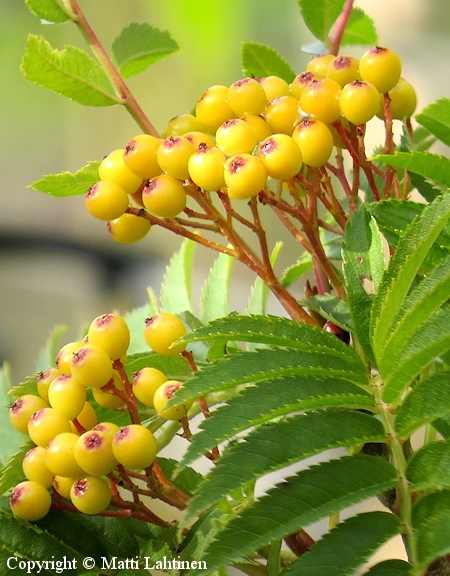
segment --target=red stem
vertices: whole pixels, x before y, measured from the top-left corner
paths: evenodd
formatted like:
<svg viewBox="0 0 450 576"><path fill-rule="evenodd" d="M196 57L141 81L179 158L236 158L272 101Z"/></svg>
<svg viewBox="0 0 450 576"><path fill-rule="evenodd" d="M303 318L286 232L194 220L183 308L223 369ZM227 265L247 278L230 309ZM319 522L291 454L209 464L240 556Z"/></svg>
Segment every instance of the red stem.
<svg viewBox="0 0 450 576"><path fill-rule="evenodd" d="M337 55L339 51L342 38L353 8L354 0L347 0L342 11L335 24L333 34L330 40L330 43L328 51L330 54Z"/></svg>

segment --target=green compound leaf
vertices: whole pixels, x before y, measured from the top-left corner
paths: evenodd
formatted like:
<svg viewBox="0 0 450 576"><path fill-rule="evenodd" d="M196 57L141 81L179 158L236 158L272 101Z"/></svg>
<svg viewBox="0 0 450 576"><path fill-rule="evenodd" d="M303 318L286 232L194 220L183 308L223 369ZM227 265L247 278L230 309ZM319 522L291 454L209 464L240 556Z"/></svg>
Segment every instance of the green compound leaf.
<svg viewBox="0 0 450 576"><path fill-rule="evenodd" d="M340 379L296 376L298 377L280 378L261 382L257 385L246 388L237 396L229 400L227 404L220 407L212 413L212 417L202 422L200 426L200 433L195 434L182 461L182 466L190 463L215 446L251 428L295 412L336 407L374 410L374 401L372 396L353 384Z"/></svg>
<svg viewBox="0 0 450 576"><path fill-rule="evenodd" d="M409 461L406 473L406 477L411 484L413 490L423 490L432 489L437 486L446 488L450 488L450 440L432 442L424 446L416 452Z"/></svg>
<svg viewBox="0 0 450 576"><path fill-rule="evenodd" d="M346 226L342 251L343 265L343 271L347 286L347 293L355 334L366 355L373 361L374 357L370 340L370 316L374 296L380 284L383 274L385 265L384 252L381 236L375 221L365 207L361 206L356 211Z"/></svg>
<svg viewBox="0 0 450 576"><path fill-rule="evenodd" d="M352 357L332 354L327 351L309 350L259 349L254 352L248 352L234 355L228 358L220 359L198 372L180 389L175 398L170 400L168 406L172 406L182 403L187 400L215 392L234 389L242 384L255 383L275 378L294 376L325 377L343 379L363 387L367 385L367 374L355 368Z"/></svg>
<svg viewBox="0 0 450 576"><path fill-rule="evenodd" d="M216 535L217 539L208 548L204 558L209 570L228 564L277 538L282 538L297 531L301 528L331 514L392 488L396 482L396 471L390 463L378 458L362 455L356 455L326 462L301 471L297 475L288 478L254 503L243 510L241 515L231 519L223 530Z"/></svg>
<svg viewBox="0 0 450 576"><path fill-rule="evenodd" d="M368 572L364 573L364 576L410 576L411 572L411 565L406 562L402 560L397 560L387 560L379 563L372 567Z"/></svg>
<svg viewBox="0 0 450 576"><path fill-rule="evenodd" d="M0 470L0 495L2 495L20 482L24 480L24 475L22 467L22 463L25 455L34 445L30 439L29 441L22 445L15 454L9 457ZM5 442L7 441L6 429L2 428L3 435L6 435ZM24 436L21 434L22 440L23 441ZM9 449L11 449L10 445Z"/></svg>
<svg viewBox="0 0 450 576"><path fill-rule="evenodd" d="M402 168L431 180L445 187L450 187L450 159L446 157L433 154L426 151L415 151L411 152L398 152L392 155L378 155L371 159L374 161L380 161L392 166Z"/></svg>
<svg viewBox="0 0 450 576"><path fill-rule="evenodd" d="M421 113L416 115L415 119L431 133L444 143L450 146L450 98L443 98L423 109Z"/></svg>
<svg viewBox="0 0 450 576"><path fill-rule="evenodd" d="M305 24L316 38L326 43L328 40L329 33L333 25L342 11L346 0L297 0Z"/></svg>
<svg viewBox="0 0 450 576"><path fill-rule="evenodd" d="M228 300L232 266L234 262L234 258L225 254L220 254L215 261L203 286L200 301L200 319L205 323L220 317L226 316L230 313Z"/></svg>
<svg viewBox="0 0 450 576"><path fill-rule="evenodd" d="M86 194L90 186L94 185L99 179L98 171L99 161L90 161L87 165L83 167L75 173L65 171L59 174L54 174L46 175L41 179L32 183L28 187L36 191L39 191L55 197L65 197Z"/></svg>
<svg viewBox="0 0 450 576"><path fill-rule="evenodd" d="M156 368L165 373L169 379L184 380L192 373L188 362L181 356L163 356L149 352L147 353L137 353L129 356L125 367L128 375L132 377L133 373L138 371L147 366Z"/></svg>
<svg viewBox="0 0 450 576"><path fill-rule="evenodd" d="M194 253L196 245L194 241L188 240L184 240L179 251L172 256L167 267L160 295L161 311L177 314L186 311L192 312L193 308L192 301L192 273Z"/></svg>
<svg viewBox="0 0 450 576"><path fill-rule="evenodd" d="M450 490L441 490L441 491L426 495L419 499L412 509L412 520L415 531L415 536L417 544L418 568L423 570L434 560L450 553Z"/></svg>
<svg viewBox="0 0 450 576"><path fill-rule="evenodd" d="M234 490L264 475L329 449L385 440L385 435L381 423L372 416L353 410L329 409L323 411L306 413L260 427L245 437L244 441L230 446L222 455L217 465L199 486L187 512L187 518L191 517L208 508Z"/></svg>
<svg viewBox="0 0 450 576"><path fill-rule="evenodd" d="M50 24L62 23L71 20L71 16L60 6L56 0L25 0L25 3L32 13L43 21L43 23Z"/></svg>
<svg viewBox="0 0 450 576"><path fill-rule="evenodd" d="M123 29L112 45L112 51L116 61L119 66L121 74L125 79L140 73L153 64L179 50L179 46L167 30L162 31L146 23L141 23L133 22Z"/></svg>
<svg viewBox="0 0 450 576"><path fill-rule="evenodd" d="M390 513L375 511L360 514L351 518L340 524L315 544L310 551L295 561L284 571L283 575L292 576L345 576L356 573L357 568L370 558L373 553L383 544L398 533L401 527L399 518Z"/></svg>
<svg viewBox="0 0 450 576"><path fill-rule="evenodd" d="M421 426L432 422L438 418L443 418L450 415L450 406L448 400L450 397L450 369L433 374L433 375L416 384L398 408L395 418L395 426L400 437L407 437Z"/></svg>
<svg viewBox="0 0 450 576"><path fill-rule="evenodd" d="M273 48L264 44L252 42L244 42L242 46L242 70L245 77L265 77L273 75L278 76L285 80L287 83L291 83L296 76L295 72L287 61Z"/></svg>
<svg viewBox="0 0 450 576"><path fill-rule="evenodd" d="M322 317L339 326L346 331L352 332L354 331L350 308L347 301L338 297L328 294L313 296L306 301L308 307L322 315Z"/></svg>
<svg viewBox="0 0 450 576"><path fill-rule="evenodd" d="M379 41L374 22L364 11L359 8L353 8L349 20L347 24L341 41L341 45L377 45Z"/></svg>
<svg viewBox="0 0 450 576"><path fill-rule="evenodd" d="M54 50L43 36L29 35L27 48L21 66L22 72L26 79L36 84L49 89L72 100L84 105L98 107L109 106L121 103L121 99L115 95L114 90L106 74L100 66L84 51L72 46L66 46L62 51Z"/></svg>

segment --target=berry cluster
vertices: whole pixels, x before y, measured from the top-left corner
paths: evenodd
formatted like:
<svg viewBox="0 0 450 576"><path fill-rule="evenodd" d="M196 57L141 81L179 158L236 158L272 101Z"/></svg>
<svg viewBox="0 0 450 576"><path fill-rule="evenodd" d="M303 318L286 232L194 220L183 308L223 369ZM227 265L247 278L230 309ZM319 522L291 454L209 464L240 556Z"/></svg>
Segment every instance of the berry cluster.
<svg viewBox="0 0 450 576"><path fill-rule="evenodd" d="M175 218L186 227L208 228L204 222L186 224L180 220L180 213L204 221L209 214L204 205L205 198L210 202L209 193L217 192L220 198L247 199L260 195L260 201L269 202L286 190L293 197L307 185L311 169L324 167L329 163L333 150L348 150L354 159L358 157L356 135L364 134L365 124L376 116L389 123L394 119L410 118L416 107L416 95L411 85L401 77L401 62L396 53L389 49L377 46L365 52L359 60L351 56L326 54L315 57L290 85L279 77L245 78L234 82L231 86L215 85L209 88L196 104L195 114L183 114L170 120L161 138L147 134L140 134L131 139L123 149L114 150L101 163L99 169L100 180L88 190L85 201L88 211L99 219L108 221L108 229L113 239L124 244L138 241L146 235L153 223ZM206 211L206 215L188 206L190 196ZM181 234L180 228L173 225L173 229Z"/></svg>
<svg viewBox="0 0 450 576"><path fill-rule="evenodd" d="M51 507L77 510L86 514L102 514L109 506L157 523L158 519L138 501L139 493L158 498L163 483L166 501L182 508L184 501L178 490L165 479L156 461L157 443L152 431L142 424L139 408L140 404L154 409L154 419L158 417L164 421L185 419L188 410L192 404L166 409L167 402L182 385L179 381L170 380L162 371L146 366L129 378L124 368L130 340L129 326L120 315L111 313L94 318L84 339L64 345L56 355L55 366L38 375L35 394L28 393L18 397L10 407L10 420L16 429L29 436L34 445L25 455L22 466L26 480L18 484L11 492L10 505L15 516L30 521L38 520L47 514ZM146 321L144 332L149 345L159 354L168 355L179 354L185 347L171 344L187 333L185 327L177 317L163 312ZM96 407L128 412L130 423L120 426L111 422L97 422ZM125 502L119 493L118 486L133 492L133 502ZM148 489L137 488L136 479L147 481ZM113 516L114 510L110 509L106 512Z"/></svg>

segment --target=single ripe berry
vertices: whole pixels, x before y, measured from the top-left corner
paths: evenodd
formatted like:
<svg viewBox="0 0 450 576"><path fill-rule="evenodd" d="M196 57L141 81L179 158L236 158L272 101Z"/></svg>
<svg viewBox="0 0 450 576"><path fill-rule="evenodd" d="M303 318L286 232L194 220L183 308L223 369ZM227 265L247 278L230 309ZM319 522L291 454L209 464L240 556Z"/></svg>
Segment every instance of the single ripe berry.
<svg viewBox="0 0 450 576"><path fill-rule="evenodd" d="M306 71L297 75L292 82L290 88L292 95L299 99L302 93L308 84L309 84L314 80L318 80L319 76L310 71Z"/></svg>
<svg viewBox="0 0 450 576"><path fill-rule="evenodd" d="M224 175L226 185L228 189L228 197L235 199L248 199L258 194L265 187L267 179L267 170L259 157L248 154L241 154L229 158L225 164Z"/></svg>
<svg viewBox="0 0 450 576"><path fill-rule="evenodd" d="M70 432L65 432L57 435L48 443L44 461L49 470L55 475L66 477L79 478L85 474L84 470L80 467L75 458L74 448L79 438L77 434Z"/></svg>
<svg viewBox="0 0 450 576"><path fill-rule="evenodd" d="M106 156L101 163L98 171L100 180L113 182L124 190L128 194L132 194L138 190L142 184L143 179L131 171L124 162L125 149L116 149Z"/></svg>
<svg viewBox="0 0 450 576"><path fill-rule="evenodd" d="M216 132L216 145L226 156L230 156L242 153L251 153L257 144L257 140L254 132L250 125L238 118L228 120L219 127Z"/></svg>
<svg viewBox="0 0 450 576"><path fill-rule="evenodd" d="M264 116L267 123L273 133L282 133L291 136L294 127L301 117L299 106L299 102L297 98L293 96L288 95L279 97L268 103Z"/></svg>
<svg viewBox="0 0 450 576"><path fill-rule="evenodd" d="M113 453L118 462L126 468L135 469L144 469L151 465L156 456L157 448L156 441L152 433L146 428L137 424L133 424L123 427L116 433L113 439L112 446Z"/></svg>
<svg viewBox="0 0 450 576"><path fill-rule="evenodd" d="M322 166L329 160L334 144L333 136L328 126L319 120L310 118L304 118L296 127L292 135L292 139L296 142L302 154L303 162L307 165L313 167L318 167Z"/></svg>
<svg viewBox="0 0 450 576"><path fill-rule="evenodd" d="M191 142L182 136L171 136L163 140L157 152L157 161L162 171L175 179L184 180L188 178L189 176L187 167L189 158L194 152L195 148Z"/></svg>
<svg viewBox="0 0 450 576"><path fill-rule="evenodd" d="M95 430L91 430L78 437L74 449L74 454L77 464L88 474L94 476L101 476L109 474L116 466L118 462L114 456L112 449L113 436L109 433L105 431Z"/></svg>
<svg viewBox="0 0 450 576"><path fill-rule="evenodd" d="M106 221L111 220L120 216L126 211L129 205L129 199L127 193L118 185L111 181L103 181L101 180L90 187L85 197L85 205L89 213L98 219Z"/></svg>
<svg viewBox="0 0 450 576"><path fill-rule="evenodd" d="M55 475L53 479L53 489L61 496L66 499L70 500L70 491L75 480L74 478L66 477Z"/></svg>
<svg viewBox="0 0 450 576"><path fill-rule="evenodd" d="M174 356L184 351L186 347L186 343L172 344L187 334L186 328L183 322L176 316L172 314L164 312L160 312L154 316L145 320L144 337L149 347L156 353L168 356Z"/></svg>
<svg viewBox="0 0 450 576"><path fill-rule="evenodd" d="M33 414L39 410L48 407L48 405L40 396L29 394L25 394L16 399L9 407L9 416L11 424L19 431L24 434L28 434L28 423Z"/></svg>
<svg viewBox="0 0 450 576"><path fill-rule="evenodd" d="M373 84L366 81L360 81L356 80L344 86L341 91L338 98L339 107L342 114L348 121L355 125L365 124L379 111L380 103L379 93Z"/></svg>
<svg viewBox="0 0 450 576"><path fill-rule="evenodd" d="M275 98L286 95L290 95L290 89L289 85L286 81L279 77L272 74L271 76L255 78L258 82L263 88L266 95L267 101L271 101Z"/></svg>
<svg viewBox="0 0 450 576"><path fill-rule="evenodd" d="M45 371L40 372L37 381L37 390L39 395L44 401L48 403L48 388L50 384L54 379L60 375L59 369L54 368L50 368Z"/></svg>
<svg viewBox="0 0 450 576"><path fill-rule="evenodd" d="M167 138L171 136L184 136L188 132L196 131L199 132L206 132L206 126L198 118L191 114L182 114L176 116L169 120L162 134L163 138Z"/></svg>
<svg viewBox="0 0 450 576"><path fill-rule="evenodd" d="M156 412L162 417L167 420L178 420L186 415L193 403L193 401L189 401L179 405L170 408L166 408L168 401L174 397L176 393L182 386L181 382L173 380L169 380L163 384L156 390L153 401Z"/></svg>
<svg viewBox="0 0 450 576"><path fill-rule="evenodd" d="M109 484L102 478L95 476L87 476L73 482L70 492L70 498L74 506L81 512L88 515L93 515L101 513L109 506L111 499L111 492Z"/></svg>
<svg viewBox="0 0 450 576"><path fill-rule="evenodd" d="M92 430L95 430L103 432L109 434L112 438L118 432L120 428L117 424L110 422L100 422L93 427Z"/></svg>
<svg viewBox="0 0 450 576"><path fill-rule="evenodd" d="M326 77L335 81L342 87L346 84L356 80L360 80L359 69L359 60L352 56L344 55L340 55L331 60L326 71Z"/></svg>
<svg viewBox="0 0 450 576"><path fill-rule="evenodd" d="M78 351L85 343L81 341L77 341L75 342L70 342L62 347L59 351L55 359L55 363L60 374L71 374L71 361L74 353Z"/></svg>
<svg viewBox="0 0 450 576"><path fill-rule="evenodd" d="M228 87L221 85L216 85L209 87L196 104L195 114L199 121L205 125L209 133L214 134L218 127L225 121L236 116L230 106L228 99Z"/></svg>
<svg viewBox="0 0 450 576"><path fill-rule="evenodd" d="M207 191L216 191L225 186L224 173L224 167L226 160L226 156L222 151L215 147L200 146L196 152L190 157L188 165L189 173L191 180L199 187Z"/></svg>
<svg viewBox="0 0 450 576"><path fill-rule="evenodd" d="M331 54L323 54L316 56L309 61L306 67L306 71L311 72L315 74L320 77L325 77L327 72L328 67L331 62L335 57Z"/></svg>
<svg viewBox="0 0 450 576"><path fill-rule="evenodd" d="M272 130L271 129L263 117L258 115L253 115L249 114L241 117L243 121L250 125L255 135L257 142L259 142L263 140L272 134Z"/></svg>
<svg viewBox="0 0 450 576"><path fill-rule="evenodd" d="M122 408L125 404L121 397L114 393L116 391L125 392L125 385L120 375L117 370L113 370L112 379L112 384L110 381L106 386L99 388L97 387L92 389L92 392L94 399L98 405L104 408L115 409Z"/></svg>
<svg viewBox="0 0 450 576"><path fill-rule="evenodd" d="M157 369L152 367L144 367L133 375L132 389L135 396L138 400L147 406L153 407L153 397L157 389L168 380L167 376L164 373Z"/></svg>
<svg viewBox="0 0 450 576"><path fill-rule="evenodd" d="M158 175L161 171L156 157L157 151L161 143L161 139L155 137L147 134L139 134L132 138L125 147L123 157L124 162L128 169L141 178L148 179Z"/></svg>
<svg viewBox="0 0 450 576"><path fill-rule="evenodd" d="M144 238L151 228L151 223L146 218L129 213L126 213L119 217L108 222L107 229L113 240L122 244L129 244L137 242Z"/></svg>
<svg viewBox="0 0 450 576"><path fill-rule="evenodd" d="M24 481L15 486L12 490L10 496L10 506L14 516L23 520L30 521L37 521L44 517L50 509L51 503L51 496L47 489L41 484L35 481Z"/></svg>
<svg viewBox="0 0 450 576"><path fill-rule="evenodd" d="M76 420L79 426L81 426L85 430L89 430L93 428L98 422L96 413L92 405L87 401L85 403L83 408L77 417Z"/></svg>
<svg viewBox="0 0 450 576"><path fill-rule="evenodd" d="M35 446L26 453L22 463L22 467L25 477L29 480L35 481L41 484L46 488L51 488L53 481L53 473L48 468L45 463L45 457L46 449L39 446Z"/></svg>
<svg viewBox="0 0 450 576"><path fill-rule="evenodd" d="M70 420L74 419L78 416L82 409L86 400L86 389L80 381L72 375L63 374L54 379L51 383L48 390L48 394L50 406L60 412Z"/></svg>
<svg viewBox="0 0 450 576"><path fill-rule="evenodd" d="M400 120L411 117L415 110L417 105L417 98L416 93L412 85L402 78L399 81L388 93L391 118ZM384 106L385 106L383 95L380 95L380 108L377 114L378 117L384 120L385 116Z"/></svg>
<svg viewBox="0 0 450 576"><path fill-rule="evenodd" d="M203 132L195 131L184 133L183 137L189 141L194 147L196 151L201 147L206 147L210 148L215 146L215 141L207 134Z"/></svg>
<svg viewBox="0 0 450 576"><path fill-rule="evenodd" d="M73 356L71 363L72 374L83 386L88 387L100 388L109 382L112 377L112 364L109 355L101 348L91 343L88 343L79 349Z"/></svg>
<svg viewBox="0 0 450 576"><path fill-rule="evenodd" d="M241 116L245 114L260 114L265 110L267 103L267 99L266 94L261 84L253 78L244 78L233 83L228 90L228 101L231 108L237 116Z"/></svg>
<svg viewBox="0 0 450 576"><path fill-rule="evenodd" d="M32 441L37 445L46 448L49 442L56 436L61 433L71 431L71 427L69 419L55 409L47 407L39 410L33 414L28 423L28 433Z"/></svg>
<svg viewBox="0 0 450 576"><path fill-rule="evenodd" d="M116 313L108 313L96 317L91 323L88 329L88 339L90 343L103 349L112 360L117 360L126 354L130 341L130 332L127 324L123 317Z"/></svg>
<svg viewBox="0 0 450 576"><path fill-rule="evenodd" d="M257 153L265 167L269 176L276 179L285 180L294 176L299 172L302 165L302 155L298 146L292 138L285 134L274 134L259 143Z"/></svg>
<svg viewBox="0 0 450 576"><path fill-rule="evenodd" d="M359 68L361 79L374 85L378 92L382 93L386 93L393 89L400 79L402 66L400 58L395 52L388 48L375 46L364 53L360 59Z"/></svg>
<svg viewBox="0 0 450 576"><path fill-rule="evenodd" d="M180 180L167 174L162 174L151 179L142 191L142 200L146 209L152 214L164 218L170 218L175 217L186 208L186 193ZM187 166L186 167L186 178L189 176Z"/></svg>
<svg viewBox="0 0 450 576"><path fill-rule="evenodd" d="M327 124L330 124L339 119L341 114L338 103L338 97L342 87L336 82L328 78L323 78L319 80L313 81L305 88L300 97L300 107L307 115L312 116Z"/></svg>

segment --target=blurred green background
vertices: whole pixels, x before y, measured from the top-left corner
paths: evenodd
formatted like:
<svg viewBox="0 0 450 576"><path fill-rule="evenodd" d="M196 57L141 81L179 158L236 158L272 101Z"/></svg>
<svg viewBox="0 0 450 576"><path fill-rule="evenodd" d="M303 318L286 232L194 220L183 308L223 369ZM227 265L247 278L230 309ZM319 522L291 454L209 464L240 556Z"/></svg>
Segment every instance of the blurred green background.
<svg viewBox="0 0 450 576"><path fill-rule="evenodd" d="M90 109L64 99L23 79L19 68L28 33L44 34L54 47L62 48L65 43L86 47L76 28L70 24L56 26L42 25L27 9L23 0L1 0L0 9L0 140L0 358L10 361L15 382L32 372L40 349L55 324L68 325L67 339L75 338L81 326L97 315L114 308L124 311L145 302L145 287L150 286L157 290L162 278L166 260L181 241L162 231L155 230L140 244L125 247L114 244L106 233L104 224L86 214L82 198L54 199L26 188L44 174L78 170L89 160L99 159L115 148L121 147L139 131L122 108ZM241 77L240 54L242 40L261 42L274 46L300 73L310 58L299 49L313 39L302 23L296 0L80 0L86 15L107 48L123 27L131 21L145 21L162 29L168 29L181 48L180 52L158 63L142 75L129 79L129 85L157 129L162 130L171 117L191 110L205 89L213 84L229 84ZM374 18L381 43L397 51L403 60L404 75L417 89L420 108L449 93L447 66L450 50L450 5L448 0L361 0L355 2ZM237 266L234 277L238 285L232 306L238 308L247 295L248 274ZM198 260L200 285L210 259L201 256ZM355 48L351 52L359 56L364 48Z"/></svg>

